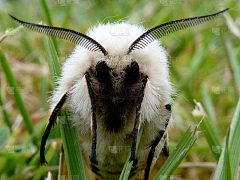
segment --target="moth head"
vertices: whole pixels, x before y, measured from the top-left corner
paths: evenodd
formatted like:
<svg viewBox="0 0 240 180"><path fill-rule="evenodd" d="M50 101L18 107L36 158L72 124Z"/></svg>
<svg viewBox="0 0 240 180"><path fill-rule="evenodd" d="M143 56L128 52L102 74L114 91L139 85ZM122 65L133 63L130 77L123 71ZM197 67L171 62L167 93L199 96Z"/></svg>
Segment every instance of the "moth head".
<svg viewBox="0 0 240 180"><path fill-rule="evenodd" d="M105 64L110 68L114 70L119 73L120 69L126 68L127 66L131 67L131 63L135 60L132 60L131 55L133 52L147 47L156 40L170 33L191 27L212 20L226 11L230 9L229 8L214 14L203 16L196 17L174 21L172 21L162 24L151 29L142 34L138 34L137 32L131 32L131 30L126 27L119 26L114 26L114 29L108 29L109 33L112 34L110 41L112 41L112 47L108 48L112 51L110 51L95 39L94 35L90 37L81 33L69 29L47 26L38 24L34 24L22 21L10 15L10 17L22 25L30 29L39 33L70 41L84 48L89 51L94 52L100 52L105 57L100 61L105 61ZM138 35L134 40L130 38L126 41L120 41L128 33L134 33ZM105 36L101 37L102 42L110 40L108 36L106 40ZM121 65L113 61L110 61L114 59L121 61ZM102 32L98 32L97 36L101 36ZM121 45L121 42L126 43ZM115 67L119 65L118 68ZM101 67L101 65L98 66Z"/></svg>
<svg viewBox="0 0 240 180"><path fill-rule="evenodd" d="M93 72L95 70L94 74L100 83L110 85L113 89L115 93L122 92L122 89L125 88L130 87L130 86L135 84L141 82L140 77L139 65L138 64L135 60L131 60L130 64L125 67L121 68L120 69L117 65L116 68L110 68L107 63L107 61L98 61L95 67L92 68L94 69Z"/></svg>
<svg viewBox="0 0 240 180"><path fill-rule="evenodd" d="M128 54L127 52L130 45L138 36L142 34L143 28L123 22L124 23L118 23L102 25L101 24L95 27L88 32L89 36L95 39L103 45L108 53L106 56L100 56L98 58L93 54L95 57L91 58L92 60L90 67L90 75L98 80L101 85L105 84L106 85L112 85L113 89L117 91L125 87L127 87L140 81L140 70L138 61L132 54ZM124 34L120 34L116 31L121 31L125 31Z"/></svg>

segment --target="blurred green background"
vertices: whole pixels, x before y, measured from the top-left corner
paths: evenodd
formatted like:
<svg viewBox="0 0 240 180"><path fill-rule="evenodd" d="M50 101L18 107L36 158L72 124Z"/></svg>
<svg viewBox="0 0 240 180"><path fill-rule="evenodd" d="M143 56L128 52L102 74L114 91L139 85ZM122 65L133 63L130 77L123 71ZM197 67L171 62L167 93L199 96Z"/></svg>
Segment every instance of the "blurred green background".
<svg viewBox="0 0 240 180"><path fill-rule="evenodd" d="M239 76L239 66L232 65L230 58L234 57L239 64L240 48L240 17L240 1L229 0L217 1L197 0L193 1L187 0L134 0L110 1L104 0L100 1L74 0L54 0L46 2L52 25L75 30L84 33L97 23L103 23L119 21L129 21L133 23L141 24L147 29L169 21L215 13L229 7L231 8L225 16L220 16L216 20L185 30L171 34L160 39L168 54L171 80L177 93L173 98L173 116L175 124L170 133L170 153L177 144L188 127L197 124L191 113L195 106L194 99L203 104L209 119L220 142L222 144L237 104L239 96L239 83L234 76ZM50 77L42 35L33 32L25 28L12 35L7 37L0 45L6 56L19 86L19 91L30 115L35 132L30 136L23 122L22 117L14 100L13 93L1 68L0 69L1 94L0 127L10 126L11 130L7 142L3 140L0 151L0 179L32 179L38 172L41 178L45 177L48 170L56 172L59 158L59 152L61 147L59 130L57 125L49 137L58 143L49 166L43 172L39 172L39 162L38 148L49 114L49 104L48 99L52 92ZM209 147L204 135L200 135L192 149L174 174L170 179L210 179L214 170L216 162L210 148L215 149L216 153L220 153L222 147ZM18 26L8 15L8 13L26 22L49 24L42 1L19 0L0 0L0 39L7 30L11 31ZM74 49L74 44L63 40L56 39L58 53L60 62L64 62ZM37 144L32 143L33 136L35 136Z"/></svg>

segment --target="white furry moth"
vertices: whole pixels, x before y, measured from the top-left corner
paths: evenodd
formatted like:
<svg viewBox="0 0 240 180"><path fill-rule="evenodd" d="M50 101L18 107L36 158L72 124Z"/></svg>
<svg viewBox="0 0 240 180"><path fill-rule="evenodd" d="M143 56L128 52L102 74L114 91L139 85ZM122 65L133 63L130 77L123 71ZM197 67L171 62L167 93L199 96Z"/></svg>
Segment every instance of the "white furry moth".
<svg viewBox="0 0 240 180"><path fill-rule="evenodd" d="M212 20L229 9L224 10L214 14L173 21L157 26L145 32L143 27L129 24L124 22L104 25L100 24L89 31L89 36L72 30L61 28L29 23L20 20L10 15L15 20L19 23L28 28L39 33L70 41L77 45L73 53L66 61L63 65L62 72L62 76L59 80L59 86L52 96L52 112L41 143L40 152L41 164L47 164L44 153L46 141L51 129L56 121L61 108L64 104L69 111L72 120L77 129L79 138L85 159L89 167L102 179L117 179L131 150L131 156L129 161L134 161L133 169L130 175L133 177L145 169L144 179L147 180L149 176L149 172L156 162L162 151L167 157L168 153L167 140L167 135L168 127L171 123L170 119L171 115L171 94L172 90L169 78L168 68L166 55L163 49L156 40L170 33L200 24ZM138 151L136 153L136 144L139 130L143 122L145 125ZM111 29L120 30L118 29L129 30L128 35L114 34L110 33ZM110 147L123 147L124 149L115 153Z"/></svg>

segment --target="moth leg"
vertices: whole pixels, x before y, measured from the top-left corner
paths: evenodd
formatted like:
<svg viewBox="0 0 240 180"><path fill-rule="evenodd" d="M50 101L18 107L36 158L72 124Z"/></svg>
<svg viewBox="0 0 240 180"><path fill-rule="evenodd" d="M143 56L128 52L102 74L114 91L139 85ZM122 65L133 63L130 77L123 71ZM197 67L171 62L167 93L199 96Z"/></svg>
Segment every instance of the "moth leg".
<svg viewBox="0 0 240 180"><path fill-rule="evenodd" d="M165 108L168 112L167 114L167 118L165 124L165 128L164 130L160 130L157 137L154 141L151 147L147 160L147 165L145 170L144 179L144 180L148 180L151 166L154 155L155 149L159 143L162 138L164 138L164 140L167 136L167 134L165 134L165 131L168 125L171 115L171 104L170 106L169 104L165 106ZM165 146L167 145L166 142L162 150L162 151L164 154L164 155L168 156L169 152L168 151L168 147Z"/></svg>
<svg viewBox="0 0 240 180"><path fill-rule="evenodd" d="M147 80L148 77L146 75L142 81L142 86L141 90L140 95L138 98L137 106L136 111L136 116L133 132L133 140L131 150L131 155L129 159L129 162L133 161L134 160L135 160L136 147L138 136L138 134L140 126L140 113L142 102L144 97L144 93L147 82L148 78Z"/></svg>
<svg viewBox="0 0 240 180"><path fill-rule="evenodd" d="M87 84L88 91L91 102L92 116L92 150L90 158L90 160L92 163L96 163L96 164L98 163L96 159L96 152L97 136L97 129L96 112L96 105L95 103L93 90L90 82L90 76L88 72L86 72L85 75L85 77Z"/></svg>
<svg viewBox="0 0 240 180"><path fill-rule="evenodd" d="M68 90L61 98L58 102L56 106L54 108L50 116L48 124L42 137L42 139L40 149L40 159L41 165L45 165L49 163L46 161L44 152L45 150L46 141L49 135L51 130L54 126L54 125L56 122L56 120L61 108L66 100L68 96L70 90Z"/></svg>

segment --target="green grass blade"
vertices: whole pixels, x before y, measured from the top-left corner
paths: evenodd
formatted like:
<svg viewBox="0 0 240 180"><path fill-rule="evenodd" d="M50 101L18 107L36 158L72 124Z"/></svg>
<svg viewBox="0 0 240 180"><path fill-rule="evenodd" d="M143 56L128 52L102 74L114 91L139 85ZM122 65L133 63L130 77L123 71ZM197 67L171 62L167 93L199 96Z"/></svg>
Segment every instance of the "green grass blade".
<svg viewBox="0 0 240 180"><path fill-rule="evenodd" d="M73 179L77 177L77 178L82 180L86 179L85 170L79 141L76 129L68 119L66 112L62 111L61 114L62 115L59 119L59 120L61 135L63 142L64 151L66 159L69 178L69 179ZM47 55L49 66L53 89L56 89L57 84L57 80L61 73L60 65L58 59L57 52L56 52L52 41L50 37L44 36L44 43Z"/></svg>
<svg viewBox="0 0 240 180"><path fill-rule="evenodd" d="M4 121L9 128L11 132L12 130L12 124L9 117L4 105L4 100L3 100L1 92L0 93L0 104L2 111Z"/></svg>
<svg viewBox="0 0 240 180"><path fill-rule="evenodd" d="M226 179L230 180L232 179L231 174L231 168L229 154L229 135L230 127L227 132L227 135L225 141L225 145L223 150L224 162L223 167L223 171L222 171L220 179L222 180L226 180Z"/></svg>
<svg viewBox="0 0 240 180"><path fill-rule="evenodd" d="M43 8L46 18L47 23L49 26L53 26L52 23L50 16L50 13L47 7L45 0L40 0L42 8ZM57 39L51 38L53 41L53 42L56 52L58 52L58 48L56 40Z"/></svg>
<svg viewBox="0 0 240 180"><path fill-rule="evenodd" d="M240 99L239 99L237 107L234 114L230 128L231 128L229 140L229 144L228 151L230 152L229 155L231 170L231 177L232 179L236 179L236 177L239 165L240 153L239 148L240 150L240 136L239 138L240 130L240 121L239 123L240 115ZM227 147L226 148L227 145L225 141L225 143L224 150L221 155L216 171L214 176L214 180L217 180L221 178L221 176L226 176L221 174L223 171L227 171L225 165L226 167L226 163L228 163L228 157L225 156L226 152L225 151ZM226 174L230 173L229 172L229 169L228 172L223 172ZM229 131L228 133L226 138L228 137Z"/></svg>
<svg viewBox="0 0 240 180"><path fill-rule="evenodd" d="M50 13L47 7L45 0L40 0L41 4L42 7L46 17L47 24L50 26L52 26L52 22L50 17Z"/></svg>
<svg viewBox="0 0 240 180"><path fill-rule="evenodd" d="M221 151L221 145L216 135L216 134L213 129L211 124L207 117L205 117L200 125L201 132L202 132L206 139L211 150L216 161L218 161L220 157Z"/></svg>
<svg viewBox="0 0 240 180"><path fill-rule="evenodd" d="M68 173L69 178L72 179L77 179L86 180L86 176L85 171L82 154L81 153L81 149L79 143L79 141L76 129L73 125L71 121L69 121L66 112L62 112L61 120L58 122L60 122L60 126L63 144L65 156L66 158ZM64 121L63 119L64 117Z"/></svg>
<svg viewBox="0 0 240 180"><path fill-rule="evenodd" d="M46 93L48 90L48 77L44 76L42 77L41 78L41 82L42 86L41 87L41 96L40 100L41 98L40 104L40 108L42 111L46 111L47 109L47 99L48 101L47 93Z"/></svg>
<svg viewBox="0 0 240 180"><path fill-rule="evenodd" d="M239 95L240 93L240 69L239 60L235 55L233 51L233 48L231 43L230 42L226 42L226 49L229 59L233 72L233 74L235 79L236 85L238 89Z"/></svg>
<svg viewBox="0 0 240 180"><path fill-rule="evenodd" d="M130 153L125 164L120 176L119 180L128 180L128 178L130 174L133 163L134 162L129 162L129 160L131 153ZM137 143L136 148L136 153L140 142L144 127L144 125L143 123L139 131Z"/></svg>
<svg viewBox="0 0 240 180"><path fill-rule="evenodd" d="M205 111L202 106L201 103L197 102L194 103L196 103L196 107L192 113L195 118L196 118L197 122L200 122L202 119L202 123L200 123L200 127L201 131L205 137L212 152L216 161L218 161L220 157L221 151L222 148L216 133L215 132L212 124L209 120L205 112Z"/></svg>
<svg viewBox="0 0 240 180"><path fill-rule="evenodd" d="M18 105L19 110L21 113L23 117L24 122L29 133L32 134L33 132L33 124L32 124L30 116L24 103L21 96L20 92L21 88L19 87L15 78L13 74L9 64L1 48L0 49L0 55L1 65L4 72L8 81L8 83L11 88L17 107Z"/></svg>
<svg viewBox="0 0 240 180"><path fill-rule="evenodd" d="M203 84L201 87L201 92L203 99L203 103L206 111L215 133L217 134L215 135L219 135L218 123L217 122L214 106L214 104L211 97L209 92L205 86Z"/></svg>
<svg viewBox="0 0 240 180"><path fill-rule="evenodd" d="M226 180L226 179L230 180L232 179L231 172L231 167L229 155L229 133L230 129L228 129L226 138L225 139L225 143L220 159L213 179L216 180Z"/></svg>
<svg viewBox="0 0 240 180"><path fill-rule="evenodd" d="M43 37L45 49L47 56L47 57L49 68L51 79L53 90L55 90L58 84L57 85L57 81L61 74L61 69L60 64L58 59L59 59L56 51L55 50L53 42L51 38L46 36Z"/></svg>
<svg viewBox="0 0 240 180"><path fill-rule="evenodd" d="M72 6L67 6L65 9L65 14L62 26L64 28L68 28L69 18L70 20L71 10Z"/></svg>
<svg viewBox="0 0 240 180"><path fill-rule="evenodd" d="M187 154L187 153L191 148L195 142L200 133L201 132L197 131L198 126L196 126L194 130L195 131L190 131L190 128L188 129L181 140L178 144L175 149L168 158L160 170L154 178L153 180L157 180L161 179L162 180L169 179L173 173L179 165L183 159Z"/></svg>
<svg viewBox="0 0 240 180"><path fill-rule="evenodd" d="M230 159L232 171L232 178L235 179L237 174L239 162L240 156L240 135L239 137L240 131L240 98L239 98L237 106L234 114L230 128L231 128L230 135L230 139L229 143L230 143L229 147L230 155Z"/></svg>
<svg viewBox="0 0 240 180"><path fill-rule="evenodd" d="M50 65L55 67L51 67L51 69L54 69L54 73L53 73L56 79L58 79L61 75L61 67L59 61L58 54L54 46L54 45L53 41L51 37L46 37L49 39L48 43L52 58L53 59L49 59L48 62L48 63L52 64ZM54 82L55 84L53 85L57 86L59 85L55 82ZM50 62L51 61L53 62Z"/></svg>

